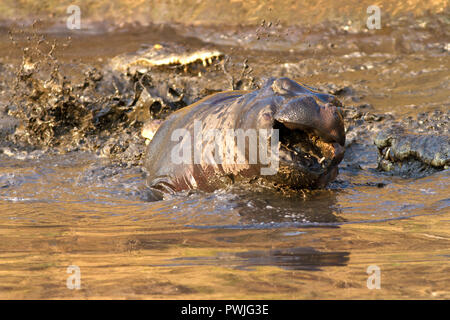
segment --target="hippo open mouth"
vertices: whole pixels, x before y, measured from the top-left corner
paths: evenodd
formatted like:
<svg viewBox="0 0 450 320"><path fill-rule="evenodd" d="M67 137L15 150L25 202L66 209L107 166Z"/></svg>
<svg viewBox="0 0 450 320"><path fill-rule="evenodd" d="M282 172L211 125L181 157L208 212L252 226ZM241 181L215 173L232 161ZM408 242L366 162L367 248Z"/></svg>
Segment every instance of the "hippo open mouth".
<svg viewBox="0 0 450 320"><path fill-rule="evenodd" d="M344 149L340 144L335 141L326 141L321 137L311 131L302 129L289 128L285 125L275 120L274 128L279 130L280 151L280 160L293 163L296 166L300 166L311 171L321 173L328 168L338 165L344 154Z"/></svg>
<svg viewBox="0 0 450 320"><path fill-rule="evenodd" d="M307 92L299 92L307 90L303 87L294 86L299 94L283 103L274 115L273 128L279 130L279 140L280 144L279 151L280 162L282 170L281 177L287 180L291 186L305 187L322 187L328 182L334 179L338 171L337 167L343 158L345 149L345 131L343 117L338 101L332 95L321 94L311 91Z"/></svg>

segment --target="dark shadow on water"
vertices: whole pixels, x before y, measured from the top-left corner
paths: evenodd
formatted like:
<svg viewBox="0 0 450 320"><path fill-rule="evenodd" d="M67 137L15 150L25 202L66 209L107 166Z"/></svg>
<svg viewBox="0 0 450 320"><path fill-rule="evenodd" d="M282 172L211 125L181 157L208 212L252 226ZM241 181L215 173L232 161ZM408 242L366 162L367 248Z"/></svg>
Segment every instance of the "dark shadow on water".
<svg viewBox="0 0 450 320"><path fill-rule="evenodd" d="M230 253L219 253L218 255L210 257L196 257L176 258L171 260L175 262L163 266L180 266L205 265L226 266L242 270L250 270L255 267L264 266L274 266L289 270L296 270L319 271L322 267L335 266L346 266L349 260L350 252L322 252L309 247L298 247L294 248L286 248L262 251L258 250L244 252Z"/></svg>

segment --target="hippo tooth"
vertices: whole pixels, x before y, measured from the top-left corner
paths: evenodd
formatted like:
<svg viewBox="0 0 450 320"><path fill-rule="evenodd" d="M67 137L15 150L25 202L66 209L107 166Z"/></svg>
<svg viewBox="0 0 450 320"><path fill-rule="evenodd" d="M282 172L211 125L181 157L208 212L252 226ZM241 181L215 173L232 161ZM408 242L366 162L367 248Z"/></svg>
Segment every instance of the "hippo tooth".
<svg viewBox="0 0 450 320"><path fill-rule="evenodd" d="M388 148L384 156L385 159L388 160L389 160L390 148Z"/></svg>

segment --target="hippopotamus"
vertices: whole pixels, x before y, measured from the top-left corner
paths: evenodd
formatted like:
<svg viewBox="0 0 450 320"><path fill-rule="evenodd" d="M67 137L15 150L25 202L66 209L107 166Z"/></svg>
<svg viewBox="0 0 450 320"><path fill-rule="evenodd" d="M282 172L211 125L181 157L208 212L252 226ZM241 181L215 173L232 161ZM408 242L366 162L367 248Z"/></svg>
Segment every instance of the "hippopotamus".
<svg viewBox="0 0 450 320"><path fill-rule="evenodd" d="M271 78L257 91L229 91L217 93L202 99L173 113L162 122L152 123L143 130L151 139L147 147L144 164L147 174L147 184L156 199L161 199L167 194L196 189L209 192L237 183L246 183L250 186L255 183L270 187L295 189L312 188L323 188L338 175L338 165L343 158L345 149L345 134L342 105L333 95L318 92L311 87L300 84L288 78Z"/></svg>

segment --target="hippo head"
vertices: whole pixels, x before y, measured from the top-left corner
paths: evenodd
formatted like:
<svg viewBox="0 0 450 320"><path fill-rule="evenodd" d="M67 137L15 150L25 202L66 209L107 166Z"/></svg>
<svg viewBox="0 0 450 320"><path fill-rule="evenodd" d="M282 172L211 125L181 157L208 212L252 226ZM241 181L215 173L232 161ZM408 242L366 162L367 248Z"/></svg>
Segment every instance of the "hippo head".
<svg viewBox="0 0 450 320"><path fill-rule="evenodd" d="M337 176L339 164L343 158L345 149L345 131L343 117L340 103L334 96L317 92L309 87L303 86L287 78L279 78L268 81L265 94L271 94L276 96L275 102L272 106L270 112L265 112L264 125L260 122L258 126L267 127L268 123L274 129L278 129L279 138L278 149L279 167L276 174L265 178L281 185L287 185L294 188L310 188L323 187Z"/></svg>

